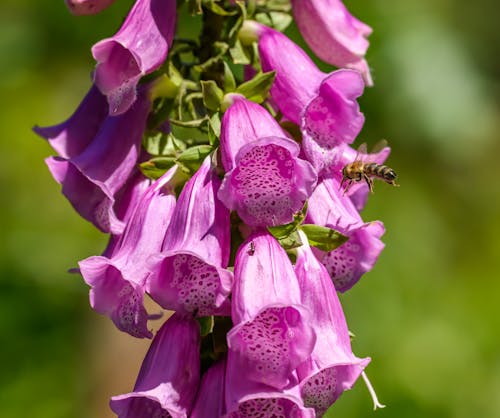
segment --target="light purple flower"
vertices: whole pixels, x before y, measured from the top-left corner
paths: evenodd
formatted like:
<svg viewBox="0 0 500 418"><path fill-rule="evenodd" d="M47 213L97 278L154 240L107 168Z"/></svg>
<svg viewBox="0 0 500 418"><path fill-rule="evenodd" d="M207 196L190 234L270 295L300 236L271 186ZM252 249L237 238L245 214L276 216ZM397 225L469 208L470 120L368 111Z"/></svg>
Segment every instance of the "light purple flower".
<svg viewBox="0 0 500 418"><path fill-rule="evenodd" d="M96 14L100 12L110 6L115 0L64 0L68 8L73 15L89 15Z"/></svg>
<svg viewBox="0 0 500 418"><path fill-rule="evenodd" d="M336 249L330 252L325 252L314 249L315 254L328 271L337 290L343 292L351 288L361 277L366 272L371 270L384 246L380 239L384 232L383 223L377 222L364 223L349 197L343 194L338 180L332 178L322 179L309 199L308 211L305 222L329 227L349 237L348 241Z"/></svg>
<svg viewBox="0 0 500 418"><path fill-rule="evenodd" d="M160 250L175 204L175 196L168 184L176 173L176 166L147 188L135 205L123 234L115 239L105 252L107 256L93 256L79 262L80 270L85 282L91 286L90 295L91 306L98 312L109 316L119 329L133 336L141 338L151 338L152 334L147 328L148 315L143 305L146 278L149 274L147 262L148 257Z"/></svg>
<svg viewBox="0 0 500 418"><path fill-rule="evenodd" d="M317 176L311 165L298 157L301 148L296 142L287 138L279 125L264 108L243 98L235 96L233 103L226 112L222 120L221 135L221 157L226 173L217 197L230 209L237 211L239 216L250 226L267 226L284 224L292 221L294 214L300 210L316 184Z"/></svg>
<svg viewBox="0 0 500 418"><path fill-rule="evenodd" d="M199 316L218 315L230 315L230 304L227 298L231 290L233 278L232 273L226 269L229 261L230 247L230 229L229 212L218 200L216 196L221 182L214 170L209 155L196 173L185 185L180 195L162 246L161 252L151 257L149 261L151 273L147 283L148 291L153 299L165 309L178 310L194 313Z"/></svg>
<svg viewBox="0 0 500 418"><path fill-rule="evenodd" d="M224 394L226 363L226 359L223 358L211 366L205 373L202 378L200 386L193 409L189 417L192 418L219 418L223 416L225 412L225 399Z"/></svg>
<svg viewBox="0 0 500 418"><path fill-rule="evenodd" d="M310 357L303 363L298 368L302 397L306 406L314 408L318 416L322 416L330 406L344 391L351 388L371 359L359 359L352 353L348 329L339 299L328 273L323 265L315 257L304 235L302 239L304 244L297 249L297 258L295 269L301 290L302 303L309 308L312 313L311 322L317 335L316 343Z"/></svg>
<svg viewBox="0 0 500 418"><path fill-rule="evenodd" d="M343 3L339 0L292 0L292 5L295 21L306 42L316 55L324 61L339 67L351 68L361 72L367 85L373 85L369 69L364 56L370 44L366 38L373 32L370 27L351 15Z"/></svg>
<svg viewBox="0 0 500 418"><path fill-rule="evenodd" d="M85 97L74 113L64 122L57 125L46 127L35 126L33 129L38 135L46 139L54 150L58 153L60 157L69 159L78 156L94 139L108 115L108 107L105 96L101 94L95 85L92 85Z"/></svg>
<svg viewBox="0 0 500 418"><path fill-rule="evenodd" d="M92 53L97 62L94 78L95 83L102 93L106 95L110 106L110 114L118 115L127 111L136 99L136 87L141 77L158 69L165 60L172 43L176 20L176 0L137 0L119 31L112 37L100 41L92 47Z"/></svg>
<svg viewBox="0 0 500 418"><path fill-rule="evenodd" d="M107 108L102 95L92 88L74 115L61 125L44 128L35 127L35 132L46 138L53 147L61 156L48 158L46 162L55 180L62 185L62 191L79 214L104 232L119 234L123 231L124 224L117 216L113 208L116 196L129 178L137 162L140 151L142 136L145 129L150 103L145 94L140 94L137 101L126 113L114 117L110 116L104 117L103 110Z"/></svg>
<svg viewBox="0 0 500 418"><path fill-rule="evenodd" d="M265 384L253 381L249 379L245 372L239 367L238 363L231 360L232 353L228 352L228 363L226 373L226 383L225 387L227 414L222 418L312 418L316 417L314 409L305 407L301 398L300 389L298 384L293 384L286 388L281 390L271 387ZM295 372L292 372L294 382L298 379Z"/></svg>
<svg viewBox="0 0 500 418"><path fill-rule="evenodd" d="M250 236L240 247L236 255L235 268L235 280L232 297L232 318L234 326L227 335L229 352L228 367L237 369L246 379L281 390L293 384L292 372L308 357L314 345L315 335L311 328L309 314L300 303L300 291L296 276L288 256L276 239L266 232L257 232ZM239 382L231 381L235 386Z"/></svg>
<svg viewBox="0 0 500 418"><path fill-rule="evenodd" d="M156 335L144 360L133 392L113 397L110 402L111 409L121 418L156 417L187 418L192 407L200 379L200 359L199 355L200 345L199 325L196 320L189 317L183 317L176 313L167 320Z"/></svg>
<svg viewBox="0 0 500 418"><path fill-rule="evenodd" d="M327 74L321 72L302 49L283 34L258 23L248 21L244 30L254 34L258 39L258 47L263 71L276 71L276 76L271 92L271 97L286 118L300 126L303 136L303 146L306 157L319 172L335 162L339 155L336 149L339 145L352 143L360 131L364 123L364 117L356 100L364 91L364 83L361 76L357 71L343 69Z"/></svg>

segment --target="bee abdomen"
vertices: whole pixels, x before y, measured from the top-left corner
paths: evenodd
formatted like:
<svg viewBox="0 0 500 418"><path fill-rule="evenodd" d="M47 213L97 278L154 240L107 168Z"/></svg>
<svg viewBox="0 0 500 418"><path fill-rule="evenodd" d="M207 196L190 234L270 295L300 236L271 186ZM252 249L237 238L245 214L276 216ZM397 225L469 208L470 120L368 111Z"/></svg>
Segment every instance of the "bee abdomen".
<svg viewBox="0 0 500 418"><path fill-rule="evenodd" d="M398 177L394 170L389 167L385 165L374 163L370 163L365 166L365 172L368 174L384 180L390 183L394 181Z"/></svg>

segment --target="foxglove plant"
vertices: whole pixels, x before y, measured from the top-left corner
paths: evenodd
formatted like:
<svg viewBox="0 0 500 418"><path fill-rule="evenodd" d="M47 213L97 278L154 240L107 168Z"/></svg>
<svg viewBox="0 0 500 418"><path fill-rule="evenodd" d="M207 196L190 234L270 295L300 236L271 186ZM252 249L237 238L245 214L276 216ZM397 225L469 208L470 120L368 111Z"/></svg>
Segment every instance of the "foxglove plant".
<svg viewBox="0 0 500 418"><path fill-rule="evenodd" d="M364 58L371 29L350 14L340 0L268 1L136 0L118 33L93 45L92 53L97 62L91 88L73 115L60 125L33 128L59 155L46 159L50 171L77 212L110 237L102 256L91 256L79 262L79 272L90 289L91 308L111 318L118 329L138 338L153 338L132 393L113 397L110 406L120 418L170 417L175 418L310 418L324 416L332 404L362 376L376 404L380 406L363 370L371 360L353 355L347 324L336 292L346 292L373 268L384 246L380 239L385 230L381 221L365 222L360 215L368 197L367 185L349 180L348 190L341 190L345 167L356 161L382 164L389 155L389 147L369 154L351 146L365 123L357 101L372 78ZM306 53L282 32L291 19L292 8L297 24L306 41L321 59L343 68L327 73L320 71ZM204 14L199 38L174 38L177 10L184 2L192 14ZM147 314L143 300L148 296L164 310L174 311L154 336L147 323L162 316ZM65 1L74 15L98 13L113 1Z"/></svg>

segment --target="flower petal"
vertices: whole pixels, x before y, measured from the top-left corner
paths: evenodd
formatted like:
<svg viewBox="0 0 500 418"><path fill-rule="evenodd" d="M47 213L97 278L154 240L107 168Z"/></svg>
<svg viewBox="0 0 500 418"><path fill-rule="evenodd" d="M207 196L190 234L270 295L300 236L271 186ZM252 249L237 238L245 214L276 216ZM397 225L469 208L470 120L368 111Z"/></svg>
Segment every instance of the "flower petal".
<svg viewBox="0 0 500 418"><path fill-rule="evenodd" d="M137 337L152 337L151 332L147 328L148 315L143 305L143 298L145 291L145 282L149 272L147 258L160 250L168 224L175 205L175 197L172 191L165 193L163 189L172 178L177 170L175 166L147 189L138 201L128 220L126 228L122 235L116 238L105 252L106 256L94 256L79 262L80 270L85 282L92 287L90 294L91 305L97 312L109 315L119 329Z"/></svg>
<svg viewBox="0 0 500 418"><path fill-rule="evenodd" d="M141 77L157 69L164 61L172 43L176 19L176 0L137 0L119 31L112 37L100 41L92 47L92 53L97 62L94 79L101 92L107 96L110 107L110 114L118 115L127 111L136 99L136 86Z"/></svg>
<svg viewBox="0 0 500 418"><path fill-rule="evenodd" d="M339 182L332 178L326 178L318 185L309 200L308 212L306 222L328 227L336 230L349 237L348 241L336 249L328 253L318 250L314 250L317 256L326 267L334 283L337 290L343 292L349 289L360 279L363 274L372 268L384 246L380 239L384 232L383 224L379 222L364 223L349 197L345 196L340 189Z"/></svg>
<svg viewBox="0 0 500 418"><path fill-rule="evenodd" d="M194 319L174 314L165 322L156 335L144 360L133 392L124 395L116 396L111 399L110 405L114 412L118 414L119 418L146 417L160 417L187 418L193 404L200 378L200 365L199 352L200 346L199 325Z"/></svg>
<svg viewBox="0 0 500 418"><path fill-rule="evenodd" d="M341 395L343 391L351 388L370 360L369 358L359 359L352 353L349 333L340 302L328 273L325 268L315 257L304 236L302 246L297 249L297 260L295 269L301 289L302 301L312 312L312 323L317 336L316 344L308 360L301 364L298 369L298 375L301 381L301 392L305 405L314 408L318 416L322 416L330 406Z"/></svg>
<svg viewBox="0 0 500 418"><path fill-rule="evenodd" d="M366 62L363 58L369 45L367 38L373 31L370 27L352 16L340 0L292 0L292 7L296 23L306 42L316 55L324 61L339 67L358 66L368 84L371 85L371 76Z"/></svg>
<svg viewBox="0 0 500 418"><path fill-rule="evenodd" d="M216 197L220 182L211 164L210 157L207 157L198 171L186 184L180 195L168 229L166 233L161 252L153 256L149 260L151 274L147 282L148 291L153 299L166 309L181 310L187 312L196 312L198 316L217 315L229 315L230 309L228 297L232 286L232 273L226 269L229 260L230 242L230 231L229 212Z"/></svg>
<svg viewBox="0 0 500 418"><path fill-rule="evenodd" d="M309 163L298 158L299 148L295 142L286 138L272 137L266 137L243 146L236 157L236 166L227 173L218 194L219 199L229 208L237 211L239 216L248 224L252 226L268 226L284 224L292 221L294 214L300 210L316 184L317 179L315 171Z"/></svg>
<svg viewBox="0 0 500 418"><path fill-rule="evenodd" d="M291 374L299 364L307 358L314 345L315 335L311 330L307 311L300 303L300 292L295 274L288 256L275 239L266 232L252 234L239 248L235 264L235 280L232 299L232 317L234 328L226 335L231 359L245 375L249 379L281 390L290 384Z"/></svg>

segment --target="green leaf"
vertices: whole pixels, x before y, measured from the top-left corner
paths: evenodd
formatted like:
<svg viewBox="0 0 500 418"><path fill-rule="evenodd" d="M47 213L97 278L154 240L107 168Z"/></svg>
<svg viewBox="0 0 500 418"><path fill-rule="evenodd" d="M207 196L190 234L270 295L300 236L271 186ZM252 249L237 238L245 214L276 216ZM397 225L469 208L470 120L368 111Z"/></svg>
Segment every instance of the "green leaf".
<svg viewBox="0 0 500 418"><path fill-rule="evenodd" d="M200 81L202 88L203 98L203 102L206 107L211 110L216 111L220 108L220 104L224 95L223 91L221 90L213 80L202 80Z"/></svg>
<svg viewBox="0 0 500 418"><path fill-rule="evenodd" d="M151 179L155 180L161 177L168 170L175 165L176 161L175 157L156 157L140 164L139 167L142 173L147 177Z"/></svg>
<svg viewBox="0 0 500 418"><path fill-rule="evenodd" d="M201 337L203 337L211 333L212 333L214 326L214 318L213 316L209 316L207 317L201 317L197 318L197 320L200 326L200 333Z"/></svg>
<svg viewBox="0 0 500 418"><path fill-rule="evenodd" d="M210 145L200 145L189 148L180 155L176 160L179 165L186 170L186 168L189 172L193 173L197 171L208 154L209 155L213 150L213 147Z"/></svg>
<svg viewBox="0 0 500 418"><path fill-rule="evenodd" d="M274 81L276 74L274 71L263 73L259 73L253 78L237 87L236 92L244 95L247 99L257 103L262 103L268 96L270 90Z"/></svg>
<svg viewBox="0 0 500 418"><path fill-rule="evenodd" d="M166 134L161 132L158 132L152 135L146 136L143 140L143 146L146 151L150 154L156 156L175 156L179 153L185 150L186 146L182 141L174 137L175 136L171 133Z"/></svg>
<svg viewBox="0 0 500 418"><path fill-rule="evenodd" d="M336 231L332 229L327 227L310 224L304 224L306 225L301 225L300 229L305 233L307 237L310 244L311 245L321 250L328 252L333 250L337 248L348 240L348 237L343 235Z"/></svg>

